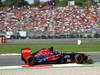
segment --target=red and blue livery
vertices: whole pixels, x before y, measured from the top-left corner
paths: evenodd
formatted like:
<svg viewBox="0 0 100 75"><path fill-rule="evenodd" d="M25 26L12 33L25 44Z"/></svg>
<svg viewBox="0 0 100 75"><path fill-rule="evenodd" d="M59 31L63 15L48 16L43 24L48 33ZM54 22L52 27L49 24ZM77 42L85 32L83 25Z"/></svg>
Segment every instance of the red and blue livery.
<svg viewBox="0 0 100 75"><path fill-rule="evenodd" d="M25 48L21 49L21 56L23 61L28 65L44 64L57 64L72 63L76 63L78 64L89 63L89 64L94 62L93 61L91 58L89 58L90 55L89 54L81 53L73 53L75 52L67 53L59 53L58 51L54 51L53 48L54 47L49 47L51 48L44 48L34 53L31 53L31 49L29 48Z"/></svg>

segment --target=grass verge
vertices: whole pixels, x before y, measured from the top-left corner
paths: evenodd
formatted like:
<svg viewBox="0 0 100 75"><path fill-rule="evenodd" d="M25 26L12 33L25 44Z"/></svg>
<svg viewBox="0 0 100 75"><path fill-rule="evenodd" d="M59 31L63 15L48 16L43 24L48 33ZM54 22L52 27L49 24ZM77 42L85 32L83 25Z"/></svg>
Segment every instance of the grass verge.
<svg viewBox="0 0 100 75"><path fill-rule="evenodd" d="M59 51L60 52L100 52L100 45L79 45L81 46L75 45L0 45L0 54L5 53L20 53L20 50L23 48L31 48L32 50L32 52L34 52L43 48L47 48L53 46L55 50Z"/></svg>

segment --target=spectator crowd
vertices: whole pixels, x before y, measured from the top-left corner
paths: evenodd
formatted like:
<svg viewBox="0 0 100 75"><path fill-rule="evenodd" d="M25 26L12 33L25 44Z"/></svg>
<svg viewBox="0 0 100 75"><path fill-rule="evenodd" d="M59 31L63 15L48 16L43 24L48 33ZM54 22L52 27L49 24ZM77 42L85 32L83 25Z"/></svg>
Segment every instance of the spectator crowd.
<svg viewBox="0 0 100 75"><path fill-rule="evenodd" d="M82 8L84 7L72 6L65 6L67 7L62 7L50 9L49 8L45 9L33 8L4 8L1 10L0 8L0 32L5 32L12 31L10 32L26 31L30 33L40 33L57 34L65 34L82 33L91 33L100 32L100 7L96 6L86 7Z"/></svg>

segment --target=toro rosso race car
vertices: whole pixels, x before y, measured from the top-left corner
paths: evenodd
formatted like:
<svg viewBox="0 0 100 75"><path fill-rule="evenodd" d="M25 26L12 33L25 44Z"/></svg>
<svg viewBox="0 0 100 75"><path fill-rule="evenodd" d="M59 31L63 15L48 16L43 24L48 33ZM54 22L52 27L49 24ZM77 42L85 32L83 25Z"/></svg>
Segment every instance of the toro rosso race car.
<svg viewBox="0 0 100 75"><path fill-rule="evenodd" d="M30 65L43 64L60 64L71 63L84 64L88 63L86 64L92 64L93 62L94 61L90 58L89 57L90 55L89 54L81 53L73 53L75 52L69 53L59 53L58 51L54 51L53 48L53 47L49 48L45 48L38 51L34 53L31 53L31 49L29 48L25 48L21 49L21 57L22 59L26 64L32 66Z"/></svg>

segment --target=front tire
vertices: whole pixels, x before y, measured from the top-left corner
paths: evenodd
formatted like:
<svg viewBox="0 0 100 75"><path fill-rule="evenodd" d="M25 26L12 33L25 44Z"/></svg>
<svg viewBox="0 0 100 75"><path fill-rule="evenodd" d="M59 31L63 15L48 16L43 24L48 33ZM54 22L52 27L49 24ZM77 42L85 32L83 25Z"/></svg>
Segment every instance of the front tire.
<svg viewBox="0 0 100 75"><path fill-rule="evenodd" d="M87 64L93 64L93 58L92 60L91 58L87 60Z"/></svg>

